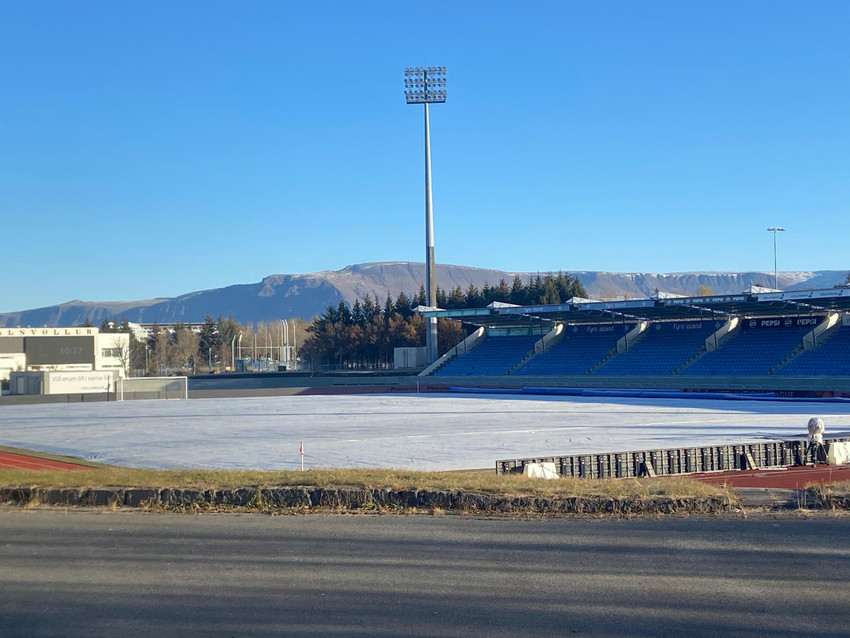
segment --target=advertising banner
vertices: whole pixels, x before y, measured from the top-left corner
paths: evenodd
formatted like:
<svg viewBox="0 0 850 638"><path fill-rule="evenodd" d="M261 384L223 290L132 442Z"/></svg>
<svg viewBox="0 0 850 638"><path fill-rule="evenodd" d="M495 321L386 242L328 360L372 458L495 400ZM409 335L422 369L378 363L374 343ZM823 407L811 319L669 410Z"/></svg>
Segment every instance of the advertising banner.
<svg viewBox="0 0 850 638"><path fill-rule="evenodd" d="M50 394L71 394L105 392L114 390L113 383L113 372L82 371L78 372L50 372L48 390Z"/></svg>
<svg viewBox="0 0 850 638"><path fill-rule="evenodd" d="M831 288L833 289L768 293L757 295L757 301L786 301L820 299L829 299L850 296L850 288Z"/></svg>
<svg viewBox="0 0 850 638"><path fill-rule="evenodd" d="M500 328L491 328L487 330L488 337L528 336L533 335L544 335L551 331L551 326L535 326L533 327L522 327Z"/></svg>
<svg viewBox="0 0 850 638"><path fill-rule="evenodd" d="M699 297L694 297L671 299L667 299L662 302L664 306L675 306L706 305L724 303L741 303L747 301L747 295L719 295L721 296Z"/></svg>
<svg viewBox="0 0 850 638"><path fill-rule="evenodd" d="M821 318L815 317L777 317L772 318L752 319L742 322L742 328L751 329L779 329L797 327L809 327L814 328L819 322Z"/></svg>
<svg viewBox="0 0 850 638"><path fill-rule="evenodd" d="M615 334L620 335L624 334L635 328L636 324L632 323L618 323L616 324L606 324L584 325L583 326L575 325L565 328L569 333L575 335L611 335Z"/></svg>

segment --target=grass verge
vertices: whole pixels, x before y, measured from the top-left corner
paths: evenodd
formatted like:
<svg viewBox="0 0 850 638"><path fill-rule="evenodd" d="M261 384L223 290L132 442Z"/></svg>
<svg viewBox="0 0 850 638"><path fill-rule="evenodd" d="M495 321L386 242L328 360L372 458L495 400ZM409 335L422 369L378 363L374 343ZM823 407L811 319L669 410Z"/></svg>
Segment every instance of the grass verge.
<svg viewBox="0 0 850 638"><path fill-rule="evenodd" d="M323 487L346 486L369 489L462 491L514 496L565 497L597 497L619 499L644 499L656 497L681 498L720 496L732 497L732 493L726 487L711 485L685 478L663 477L651 479L581 479L567 478L556 480L535 479L516 475L499 475L493 473L449 472L420 472L374 469L327 469L302 471L240 471L178 470L160 471L101 466L97 469L70 472L0 469L0 486L54 487L59 488L172 488L206 490L246 487L265 487L308 486Z"/></svg>
<svg viewBox="0 0 850 638"><path fill-rule="evenodd" d="M807 487L808 496L807 500L820 508L831 510L850 510L850 480L829 485L814 484Z"/></svg>

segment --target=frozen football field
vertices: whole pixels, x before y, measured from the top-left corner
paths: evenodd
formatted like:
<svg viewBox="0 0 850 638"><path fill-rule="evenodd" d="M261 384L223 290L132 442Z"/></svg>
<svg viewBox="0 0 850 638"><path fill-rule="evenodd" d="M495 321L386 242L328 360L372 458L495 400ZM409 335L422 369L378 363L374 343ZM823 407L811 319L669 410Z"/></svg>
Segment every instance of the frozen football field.
<svg viewBox="0 0 850 638"><path fill-rule="evenodd" d="M850 430L850 403L744 401L482 395L394 394L198 399L1 406L0 411L0 445L73 456L93 461L140 468L293 469L300 467L299 444L303 440L305 467L375 467L432 470L491 468L500 459L737 443L805 435L808 417L821 416L828 433Z"/></svg>

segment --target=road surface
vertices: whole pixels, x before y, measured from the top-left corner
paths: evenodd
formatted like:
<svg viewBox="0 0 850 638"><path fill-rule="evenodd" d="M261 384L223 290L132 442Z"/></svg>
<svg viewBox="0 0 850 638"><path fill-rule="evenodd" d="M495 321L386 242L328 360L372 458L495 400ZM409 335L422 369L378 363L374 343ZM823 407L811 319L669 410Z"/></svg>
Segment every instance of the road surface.
<svg viewBox="0 0 850 638"><path fill-rule="evenodd" d="M838 638L850 630L850 517L785 515L745 519L730 516L621 520L604 519L494 520L448 516L344 516L190 515L94 510L31 510L5 507L0 510L0 625L3 637L164 636L439 636L468 638L510 636L722 636L735 635Z"/></svg>

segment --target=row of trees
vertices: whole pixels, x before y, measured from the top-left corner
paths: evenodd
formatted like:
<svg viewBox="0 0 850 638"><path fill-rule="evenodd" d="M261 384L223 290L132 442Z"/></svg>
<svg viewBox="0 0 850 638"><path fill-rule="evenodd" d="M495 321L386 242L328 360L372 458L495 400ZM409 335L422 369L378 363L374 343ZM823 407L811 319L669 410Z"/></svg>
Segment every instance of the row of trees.
<svg viewBox="0 0 850 638"><path fill-rule="evenodd" d="M102 333L126 333L130 335L130 348L125 366L137 374L141 371L145 374L163 374L173 371L183 373L193 372L204 362L209 369L215 369L214 362L220 365L230 361L231 339L243 330L230 316L226 319L220 317L216 322L208 315L199 333L181 322L171 327L162 327L155 323L152 327L146 340L140 340L135 337L126 318L120 320L104 320L98 329ZM125 357L125 353L121 352L122 364Z"/></svg>
<svg viewBox="0 0 850 638"><path fill-rule="evenodd" d="M413 309L426 303L426 293L423 285L415 296L410 297L402 292L394 299L389 293L383 304L369 295L349 306L344 302L329 307L309 325L301 320L290 322L294 328L288 342L300 344L298 353L305 368L317 370L329 366L340 368L372 368L391 367L395 347L423 346L425 339L425 320ZM282 358L284 343L280 322L239 324L232 317L213 319L208 315L200 331L184 324L165 327L154 324L146 341L136 340L126 319L104 320L99 328L102 333L121 332L130 334L130 350L121 355L127 369L145 374L192 373L199 370L222 371L230 368L235 359L273 360ZM562 273L539 276L524 284L517 276L510 285L503 279L495 287L487 284L480 288L470 284L465 290L458 285L449 290L437 289L437 307L449 309L484 307L495 301L521 305L554 304L562 303L573 297L587 297L587 292L577 278ZM468 335L460 323L441 319L438 323L438 351L442 354Z"/></svg>
<svg viewBox="0 0 850 638"><path fill-rule="evenodd" d="M466 289L456 286L448 291L437 288L436 295L436 305L441 308L448 309L477 308L485 307L494 301L522 305L555 304L563 303L573 297L587 297L587 291L577 278L559 271L556 275L537 276L525 284L517 275L509 285L503 278L495 287L485 283L481 289L471 283ZM425 303L425 290L422 286L414 301L414 306Z"/></svg>
<svg viewBox="0 0 850 638"><path fill-rule="evenodd" d="M337 307L329 306L307 329L309 336L299 349L299 354L304 365L314 370L329 368L391 368L395 347L422 346L425 338L425 321L422 316L414 312L412 300L401 292L394 303L389 294L382 308L367 294L362 303L358 299L350 309L342 300ZM463 327L456 322L440 320L438 324L439 345L443 352L463 338Z"/></svg>
<svg viewBox="0 0 850 638"><path fill-rule="evenodd" d="M409 298L403 291L393 300L389 294L382 306L369 295L349 308L344 302L326 308L325 312L314 320L307 330L310 336L300 348L301 358L314 369L333 366L339 368L373 368L390 367L395 347L423 346L425 342L425 320L413 308L426 303L425 289L421 287L417 295ZM437 306L446 309L458 309L484 307L495 301L521 305L554 304L562 303L573 297L587 297L587 292L577 278L561 273L536 278L524 284L518 276L510 286L503 280L496 286L485 285L480 289L471 284L465 291L459 285L448 292L437 288ZM438 323L438 352L443 354L468 335L468 331L458 322L440 319Z"/></svg>
<svg viewBox="0 0 850 638"><path fill-rule="evenodd" d="M209 371L223 371L231 367L236 358L246 358L256 361L280 360L285 355L284 346L283 328L279 322L267 322L239 324L232 317L213 319L209 315L199 330L181 323L168 327L153 325L146 340L136 339L126 318L121 320L103 321L100 327L100 333L126 333L130 335L130 348L128 353L119 353L125 367L139 374L159 375L173 373L190 374L200 370ZM297 342L299 333L302 339L306 338L306 323L301 320L288 322L294 333L288 336L290 344Z"/></svg>

